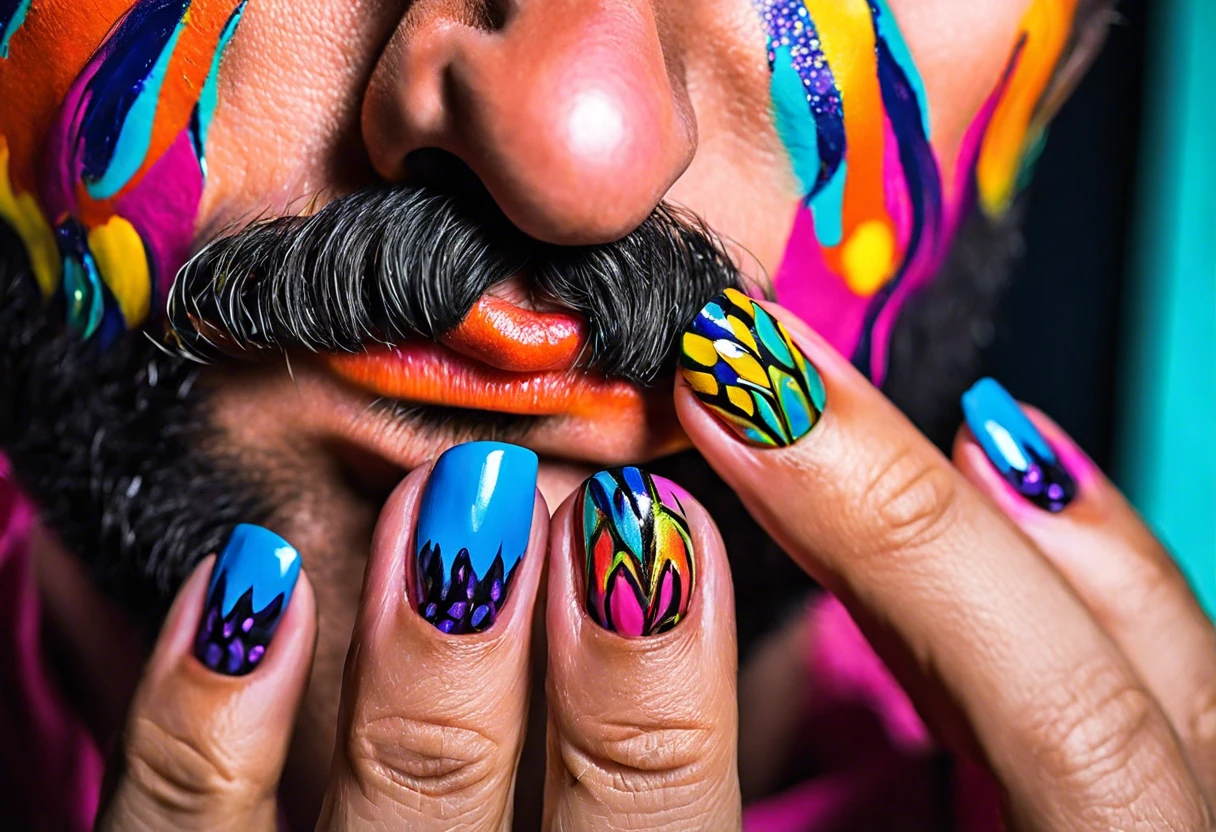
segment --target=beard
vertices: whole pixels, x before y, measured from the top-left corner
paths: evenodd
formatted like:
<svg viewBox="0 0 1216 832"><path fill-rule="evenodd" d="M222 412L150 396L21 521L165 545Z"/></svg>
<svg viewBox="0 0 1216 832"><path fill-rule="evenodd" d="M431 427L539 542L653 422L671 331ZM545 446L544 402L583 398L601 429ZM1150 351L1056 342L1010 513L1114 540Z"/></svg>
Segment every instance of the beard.
<svg viewBox="0 0 1216 832"><path fill-rule="evenodd" d="M368 191L334 202L312 217L279 219L245 228L208 246L184 269L172 292L170 311L179 350L169 351L142 333L129 333L103 350L96 341L82 342L63 328L63 298L44 304L18 239L0 223L0 444L49 527L88 567L100 587L154 634L179 586L203 557L220 549L238 522L267 524L292 497L272 460L252 461L238 453L211 422L200 356L278 357L287 349L354 350L369 343L438 336L458 323L486 288L521 271L534 277L546 296L585 315L591 335L582 364L605 375L648 384L675 365L673 354L682 326L720 289L741 281L720 243L694 218L663 208L635 234L606 246L561 249L525 239L480 200L470 205L428 192ZM980 345L1021 243L1015 218L996 226L976 213L965 226L941 275L906 306L894 331L886 391L939 446L949 441L958 423L956 402L977 371ZM760 529L698 454L689 451L647 466L685 485L718 522L733 566L741 660L802 601L813 584ZM517 417L463 412L462 434L511 432ZM451 421L452 412L421 407L413 413L425 427Z"/></svg>

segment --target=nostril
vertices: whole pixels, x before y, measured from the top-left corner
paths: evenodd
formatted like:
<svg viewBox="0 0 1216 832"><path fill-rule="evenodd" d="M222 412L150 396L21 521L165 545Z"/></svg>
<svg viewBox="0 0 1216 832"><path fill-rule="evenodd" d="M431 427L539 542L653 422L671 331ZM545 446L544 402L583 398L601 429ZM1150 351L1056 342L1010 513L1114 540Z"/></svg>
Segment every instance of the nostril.
<svg viewBox="0 0 1216 832"><path fill-rule="evenodd" d="M414 150L408 153L405 159L403 184L410 186L431 188L441 192L475 193L488 200L488 193L477 175L457 156L447 151L432 146Z"/></svg>

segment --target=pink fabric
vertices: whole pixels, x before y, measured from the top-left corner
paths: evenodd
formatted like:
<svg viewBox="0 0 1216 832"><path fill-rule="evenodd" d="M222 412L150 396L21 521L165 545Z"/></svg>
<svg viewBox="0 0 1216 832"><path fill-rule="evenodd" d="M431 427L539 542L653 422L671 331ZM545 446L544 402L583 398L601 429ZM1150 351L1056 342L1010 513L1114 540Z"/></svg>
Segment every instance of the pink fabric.
<svg viewBox="0 0 1216 832"><path fill-rule="evenodd" d="M865 639L841 603L825 594L809 609L811 650L807 658L808 712L805 733L807 745L818 775L775 797L747 806L744 813L744 832L874 832L950 828L966 832L995 832L1001 828L997 790L989 775L981 769L949 760L936 747L908 698Z"/></svg>
<svg viewBox="0 0 1216 832"><path fill-rule="evenodd" d="M813 647L807 661L809 699L806 738L818 775L771 799L747 807L743 817L746 832L873 832L940 829L947 815L961 832L987 832L1000 829L996 788L987 774L974 766L952 766L936 749L908 700L837 600L825 596L810 608ZM9 478L7 461L0 455L0 825L15 824L22 829L82 831L92 828L104 766L96 745L54 687L41 656L38 596L30 561L29 536L34 510ZM943 793L944 782L953 788Z"/></svg>
<svg viewBox="0 0 1216 832"><path fill-rule="evenodd" d="M30 830L65 830L75 832L91 829L97 806L103 770L102 756L85 728L67 707L48 674L41 655L39 603L31 564L28 538L34 517L33 509L10 478L8 461L0 454L0 819Z"/></svg>

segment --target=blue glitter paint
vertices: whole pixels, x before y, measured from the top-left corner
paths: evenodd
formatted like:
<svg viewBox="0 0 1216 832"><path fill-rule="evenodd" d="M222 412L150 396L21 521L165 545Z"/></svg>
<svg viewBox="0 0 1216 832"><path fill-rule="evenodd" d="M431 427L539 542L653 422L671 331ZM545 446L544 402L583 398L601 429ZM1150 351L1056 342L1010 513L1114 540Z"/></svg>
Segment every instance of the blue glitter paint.
<svg viewBox="0 0 1216 832"><path fill-rule="evenodd" d="M81 132L84 143L83 178L88 193L95 199L108 199L122 190L143 164L150 146L160 90L190 4L189 0L145 0L130 11L106 46L106 55L89 84Z"/></svg>
<svg viewBox="0 0 1216 832"><path fill-rule="evenodd" d="M774 74L774 100L777 110L778 128L783 138L790 136L796 139L790 154L796 152L795 167L807 190L806 197L810 199L824 189L830 181L841 173L846 151L843 103L838 85L822 50L818 33L802 0L760 0L760 9L766 28L769 64ZM815 132L814 157L806 158L811 150L809 126L802 125L809 111ZM795 83L802 85L802 107L796 106L799 97Z"/></svg>
<svg viewBox="0 0 1216 832"><path fill-rule="evenodd" d="M9 43L14 33L19 29L26 19L32 0L0 0L0 59L6 59L9 54Z"/></svg>

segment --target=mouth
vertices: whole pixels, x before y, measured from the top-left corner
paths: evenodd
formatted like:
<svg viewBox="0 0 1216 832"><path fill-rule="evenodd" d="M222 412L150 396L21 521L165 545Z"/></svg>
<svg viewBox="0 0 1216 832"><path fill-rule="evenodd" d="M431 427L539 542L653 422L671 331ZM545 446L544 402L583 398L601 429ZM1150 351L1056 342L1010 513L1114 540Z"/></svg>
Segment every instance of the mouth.
<svg viewBox="0 0 1216 832"><path fill-rule="evenodd" d="M587 347L587 323L579 314L530 294L523 282L512 280L494 287L479 299L463 322L436 342L424 338L396 345L378 345L357 353L328 353L318 357L329 373L361 392L392 403L544 418L545 434L581 438L595 437L597 446L626 426L632 435L619 446L640 460L680 450L687 442L675 418L668 384L645 388L626 381L610 379L579 366ZM563 456L583 456L567 448Z"/></svg>

